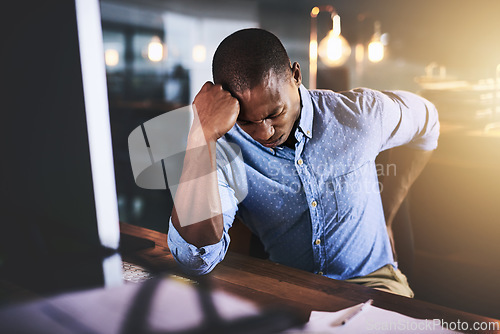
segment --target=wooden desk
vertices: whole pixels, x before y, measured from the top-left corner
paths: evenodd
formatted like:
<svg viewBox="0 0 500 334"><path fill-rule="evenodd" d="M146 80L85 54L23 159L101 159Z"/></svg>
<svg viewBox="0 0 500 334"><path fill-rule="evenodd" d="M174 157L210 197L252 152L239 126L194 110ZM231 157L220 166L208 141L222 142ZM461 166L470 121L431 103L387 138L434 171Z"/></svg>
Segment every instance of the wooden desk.
<svg viewBox="0 0 500 334"><path fill-rule="evenodd" d="M234 253L228 253L226 257L209 275L213 285L226 291L249 299L262 306L283 305L299 310L307 317L312 310L323 311L336 311L365 301L372 298L375 306L394 311L416 318L437 319L442 319L448 322L468 322L471 327L474 322L500 322L499 320L481 316L417 300L399 296L365 287L332 279L274 263L270 261L258 259ZM167 246L165 234L136 226L122 223L121 228L122 233L145 238L155 241L156 245L154 249L140 251L130 257L124 256L126 260L145 266L154 272L170 271L176 274L180 274L177 266Z"/></svg>

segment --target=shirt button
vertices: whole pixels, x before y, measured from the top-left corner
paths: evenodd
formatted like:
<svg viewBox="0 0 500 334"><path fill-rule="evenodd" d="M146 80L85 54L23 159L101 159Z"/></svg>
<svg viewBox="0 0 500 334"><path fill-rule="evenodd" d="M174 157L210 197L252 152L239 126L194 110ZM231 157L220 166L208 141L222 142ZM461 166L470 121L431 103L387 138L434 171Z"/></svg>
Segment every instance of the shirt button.
<svg viewBox="0 0 500 334"><path fill-rule="evenodd" d="M315 242L316 245L320 245L321 241L320 239L316 239Z"/></svg>
<svg viewBox="0 0 500 334"><path fill-rule="evenodd" d="M309 131L305 132L308 134L306 135L310 135L311 132Z"/></svg>
<svg viewBox="0 0 500 334"><path fill-rule="evenodd" d="M271 148L269 149L271 153L274 153L274 150Z"/></svg>
<svg viewBox="0 0 500 334"><path fill-rule="evenodd" d="M316 274L321 275L323 275L323 273L324 272L320 271Z"/></svg>
<svg viewBox="0 0 500 334"><path fill-rule="evenodd" d="M316 207L317 205L317 203L314 199L311 203L312 207Z"/></svg>
<svg viewBox="0 0 500 334"><path fill-rule="evenodd" d="M301 159L300 158L297 162L297 163L299 166L303 164L303 160Z"/></svg>

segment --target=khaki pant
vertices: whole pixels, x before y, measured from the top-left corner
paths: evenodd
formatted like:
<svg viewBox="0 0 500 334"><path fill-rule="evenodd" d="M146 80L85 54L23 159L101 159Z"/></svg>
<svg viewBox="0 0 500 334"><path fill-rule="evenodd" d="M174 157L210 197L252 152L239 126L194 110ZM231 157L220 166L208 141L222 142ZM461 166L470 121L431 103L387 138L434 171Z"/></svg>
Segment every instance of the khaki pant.
<svg viewBox="0 0 500 334"><path fill-rule="evenodd" d="M408 297L413 298L414 294L409 285L406 277L399 269L395 269L392 265L388 264L373 272L365 276L353 278L345 280L347 282L354 283L369 287L383 291L392 293Z"/></svg>

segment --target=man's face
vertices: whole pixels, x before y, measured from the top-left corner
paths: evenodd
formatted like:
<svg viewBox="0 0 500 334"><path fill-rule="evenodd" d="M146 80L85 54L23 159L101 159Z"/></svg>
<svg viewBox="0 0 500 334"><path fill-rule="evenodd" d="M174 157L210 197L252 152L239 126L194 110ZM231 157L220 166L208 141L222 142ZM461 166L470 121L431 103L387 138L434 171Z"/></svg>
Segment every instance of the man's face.
<svg viewBox="0 0 500 334"><path fill-rule="evenodd" d="M275 147L284 143L291 133L300 114L300 99L299 88L301 80L299 67L296 62L292 69L292 74L278 76L271 70L268 76L258 86L240 93L235 94L240 103L240 111L237 122L239 126L255 140L267 147Z"/></svg>

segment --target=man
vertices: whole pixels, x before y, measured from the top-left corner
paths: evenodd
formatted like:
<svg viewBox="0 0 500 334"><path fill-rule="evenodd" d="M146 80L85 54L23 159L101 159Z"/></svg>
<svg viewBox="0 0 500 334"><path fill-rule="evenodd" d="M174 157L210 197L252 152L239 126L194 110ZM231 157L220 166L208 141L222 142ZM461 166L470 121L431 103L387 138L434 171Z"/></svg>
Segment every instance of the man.
<svg viewBox="0 0 500 334"><path fill-rule="evenodd" d="M236 215L259 237L273 261L337 279L346 280L411 297L413 294L403 274L396 267L390 241L392 220L409 188L428 160L432 149L436 149L439 130L437 112L431 103L409 92L383 92L361 89L340 93L325 90L309 91L301 84L301 71L298 63L291 63L283 46L276 36L262 29L245 29L228 36L218 47L213 60L214 84L207 82L194 99L195 120L189 134L188 143L180 185L177 190L168 239L172 253L181 266L192 273L205 274L223 259L229 244L228 230ZM378 185L375 159L380 151L401 146L393 154L395 161L402 162L396 176L389 181L390 187L381 193L390 204L383 208ZM228 143L240 146L244 164L232 163Z"/></svg>

